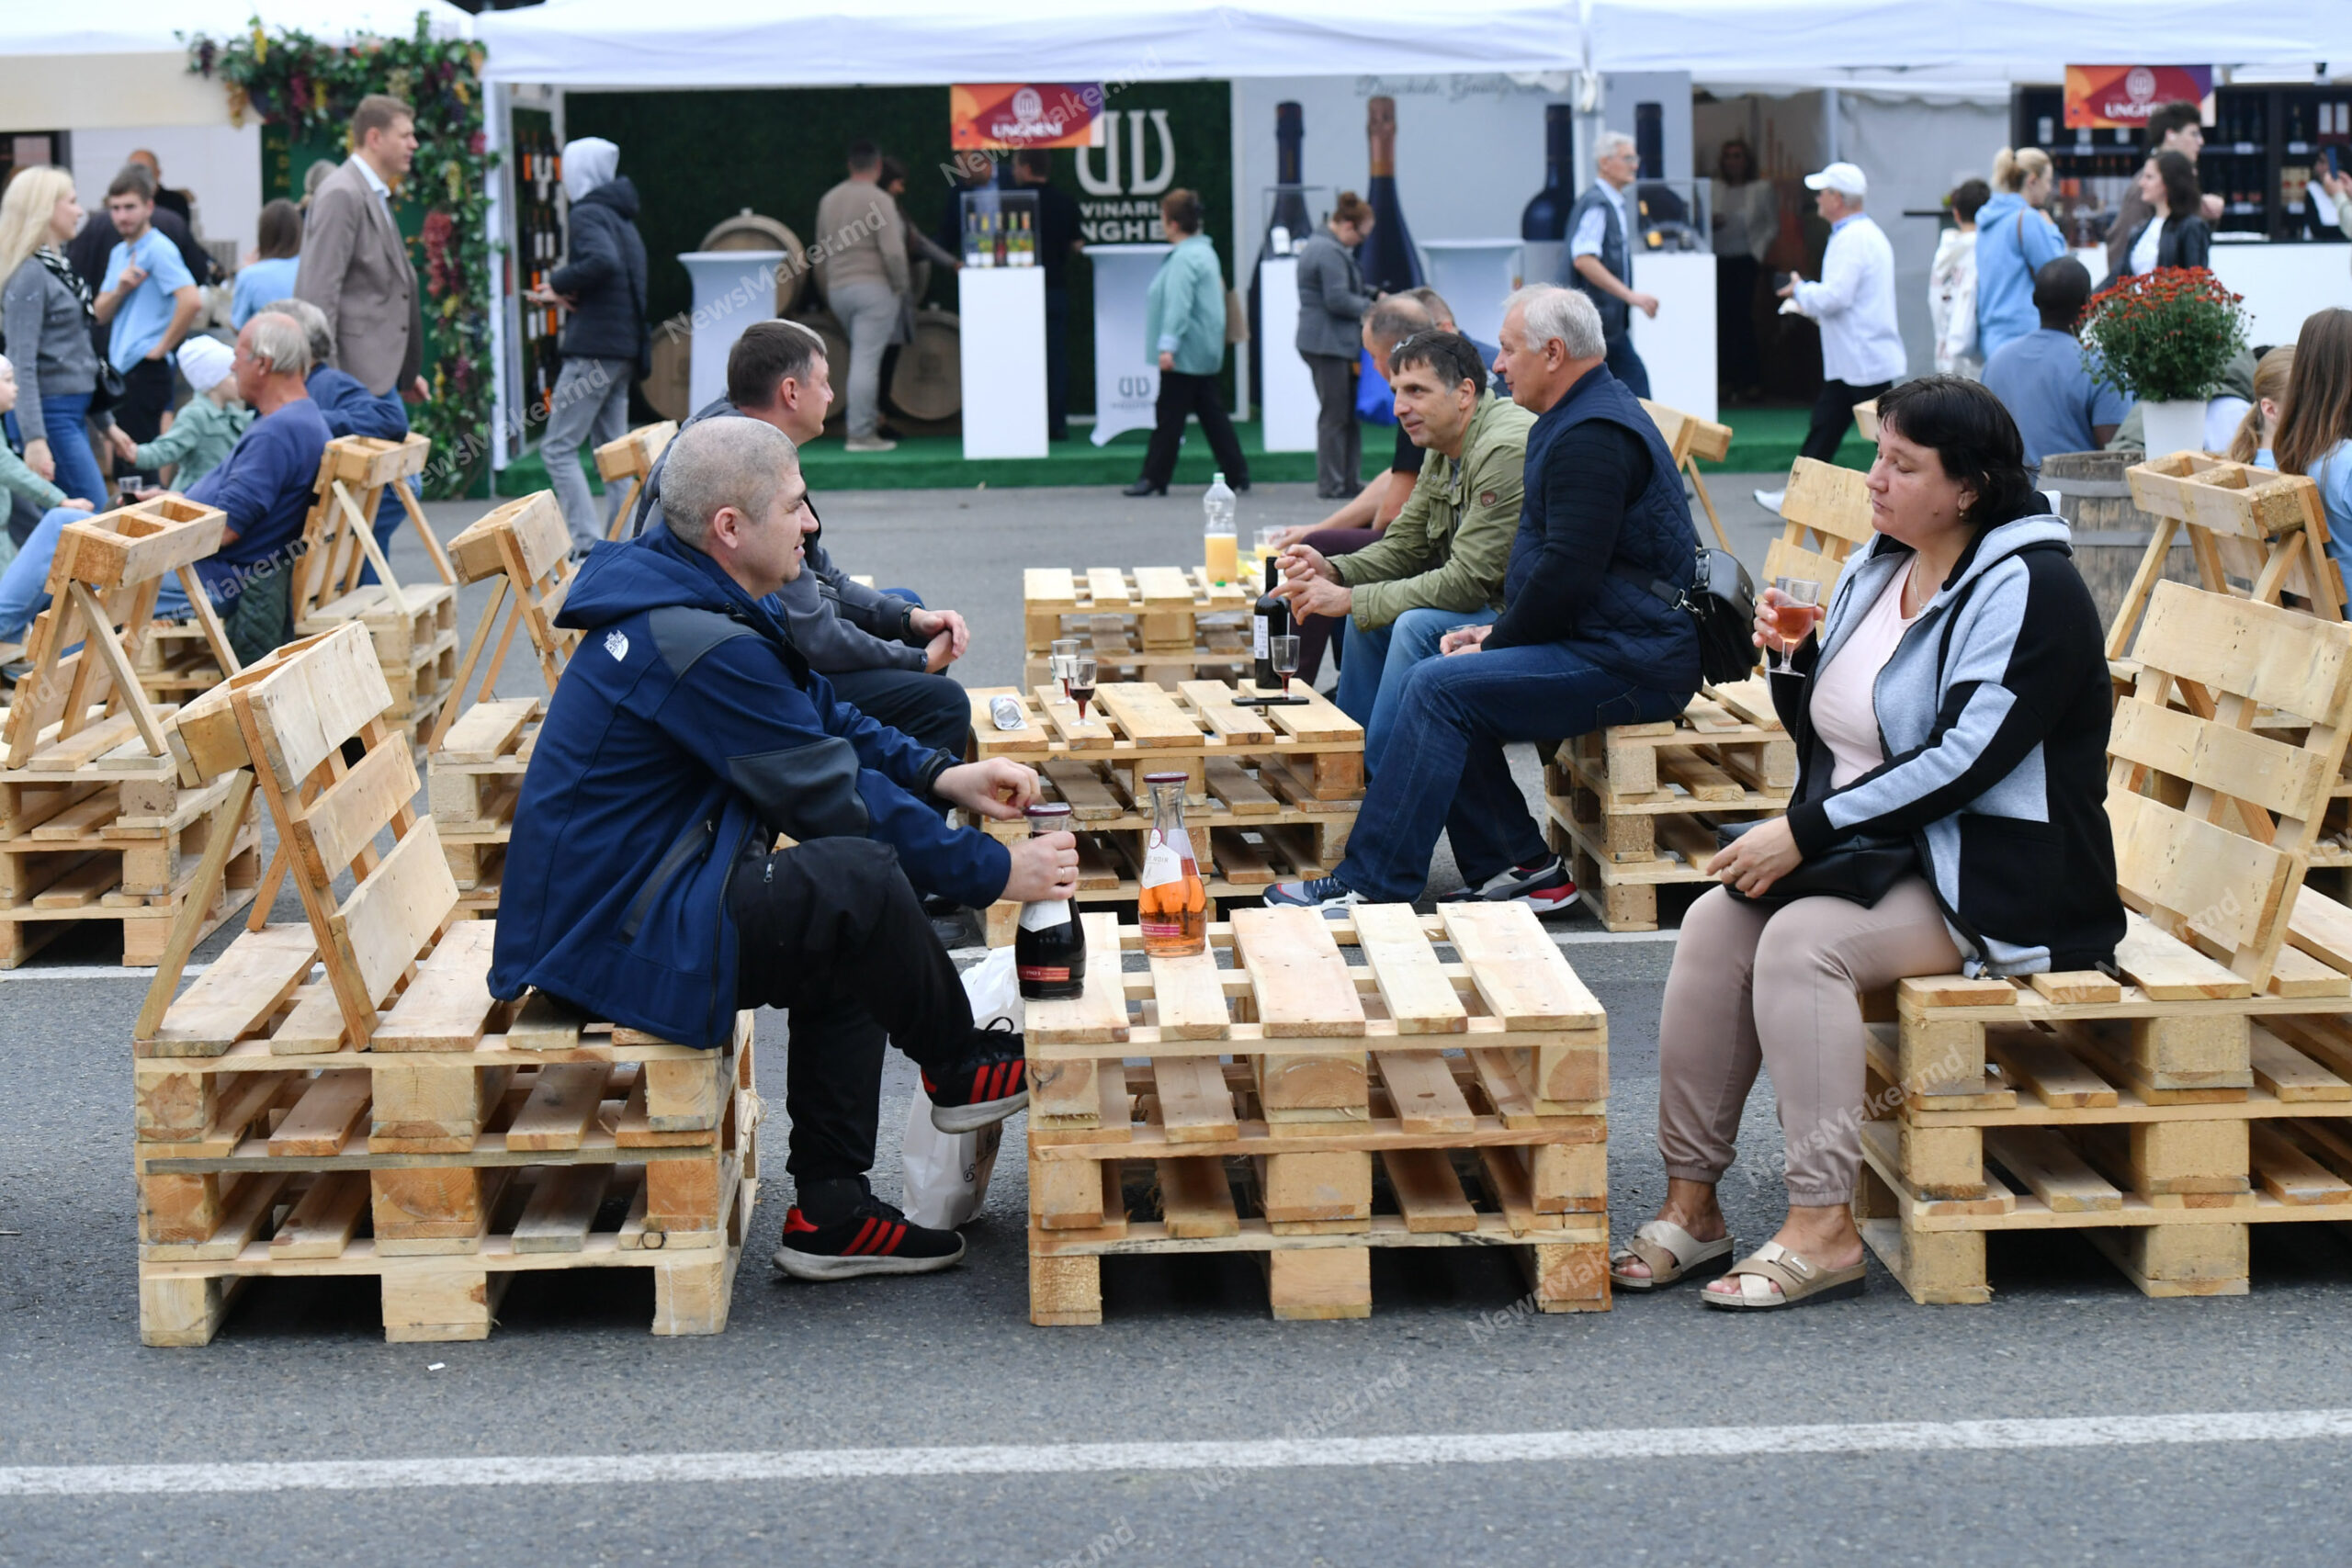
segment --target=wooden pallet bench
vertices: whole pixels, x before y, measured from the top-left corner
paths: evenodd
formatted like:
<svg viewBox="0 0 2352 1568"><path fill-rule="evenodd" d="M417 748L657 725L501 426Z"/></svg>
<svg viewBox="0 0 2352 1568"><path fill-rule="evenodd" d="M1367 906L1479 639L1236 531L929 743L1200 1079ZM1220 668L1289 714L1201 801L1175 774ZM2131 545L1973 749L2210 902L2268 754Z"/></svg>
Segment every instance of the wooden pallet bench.
<svg viewBox="0 0 2352 1568"><path fill-rule="evenodd" d="M1674 885L1712 885L1704 868L1716 851L1715 825L1781 815L1792 794L1798 768L1794 746L1776 718L1762 678L1704 689L1675 720L1614 728L1566 740L1545 772L1547 835L1553 848L1570 856L1581 899L1611 931L1658 930L1657 889Z"/></svg>
<svg viewBox="0 0 2352 1568"><path fill-rule="evenodd" d="M1718 463L1725 461L1734 434L1732 427L1644 399L1641 405L1657 426L1676 466L1687 479L1708 517L1720 547L1727 550L1732 548L1697 464L1701 458Z"/></svg>
<svg viewBox="0 0 2352 1568"><path fill-rule="evenodd" d="M679 428L675 421L663 421L631 430L622 437L594 448L594 458L600 478L607 487L625 484L606 536L608 540L619 540L627 532L639 491Z"/></svg>
<svg viewBox="0 0 2352 1568"><path fill-rule="evenodd" d="M1028 1004L1031 1315L1039 1325L1101 1322L1101 1261L1107 1257L1250 1252L1262 1256L1276 1318L1363 1317L1371 1312L1370 1248L1388 1247L1510 1247L1544 1312L1607 1310L1606 1018L1531 911L1518 906L1451 905L1432 919L1390 905L1356 907L1343 921L1295 909L1250 909L1210 928L1210 951L1125 971L1119 956L1141 951L1139 928L1088 913L1089 967L1081 998Z"/></svg>
<svg viewBox="0 0 2352 1568"><path fill-rule="evenodd" d="M1213 681L1183 682L1173 693L1148 682L1100 685L1085 723L1045 684L1025 694L1002 687L971 692L976 758L1010 757L1039 768L1052 797L1069 802L1080 843L1080 903L1133 901L1151 817L1148 773L1187 773L1187 823L1212 898L1256 899L1267 884L1287 877L1325 875L1341 856L1363 793L1363 728L1324 698L1294 682L1293 693L1311 697L1306 705L1255 709L1234 702L1245 691ZM1000 694L1023 703L1023 728L1010 731L996 728L989 705ZM989 912L989 940L995 946L1010 942L1017 907L1003 903ZM1025 834L1025 824L989 824L989 830L1010 842Z"/></svg>
<svg viewBox="0 0 2352 1568"><path fill-rule="evenodd" d="M1247 675L1252 661L1249 640L1249 610L1259 592L1251 583L1211 584L1204 568L1157 567L1133 569L1026 569L1023 574L1024 684L1033 687L1050 682L1049 656L1053 640L1078 637L1098 660L1100 679L1157 682L1170 689L1188 680Z"/></svg>
<svg viewBox="0 0 2352 1568"><path fill-rule="evenodd" d="M1987 1231L2059 1225L2051 1198L2030 1205L1985 1168L1989 1158L2030 1190L2047 1170L2107 1201L2085 1168L2139 1201L2081 1211L2108 1216L2109 1250L2149 1294L2241 1293L2246 1289L2247 1224L2260 1207L2253 1156L2251 1123L2291 1100L2301 1115L2325 1117L2346 1057L2326 1045L2352 1008L2352 911L2302 887L2315 823L2343 767L2352 705L2352 626L2165 581L2154 587L2134 648L2134 692L2119 704L2110 738L2108 806L2129 931L2116 955L2120 978L2100 973L2041 975L2019 981L1954 976L1905 979L1896 987L1894 1043L1873 1057L1894 1119L1864 1142L1872 1169L1858 1201L1866 1238L1917 1301L1977 1303L1989 1299L1983 1239ZM2254 728L2264 714L2292 715L2305 725L2293 742ZM2074 1129L2072 1143L2019 1130L2061 1125ZM2267 1168L2310 1172L2279 1154Z"/></svg>
<svg viewBox="0 0 2352 1568"><path fill-rule="evenodd" d="M192 894L201 856L215 833L233 835L226 876L210 893L209 922L216 927L259 881L258 828L251 804L232 821L227 781L198 790L183 790L175 780L149 778L78 784L52 794L81 798L0 843L0 967L17 968L45 943L89 920L120 921L125 965L152 965L164 950L181 900ZM21 799L40 788L37 785L0 785Z"/></svg>
<svg viewBox="0 0 2352 1568"><path fill-rule="evenodd" d="M411 750L380 716L387 695L370 639L350 624L278 651L190 705L175 731L189 773L229 782L232 803L258 792L277 826L280 851L263 887L290 878L306 912L301 924L250 926L183 994L177 987L192 940L183 920L134 1028L135 1167L141 1192L141 1337L153 1344L209 1343L242 1281L255 1276L365 1272L380 1278L388 1338L482 1337L505 1276L522 1269L642 1265L656 1269L656 1333L718 1333L757 1181L750 1014L723 1050L694 1050L571 1015L542 995L501 1003L487 989L496 925L461 919L433 818L413 808L420 784Z"/></svg>

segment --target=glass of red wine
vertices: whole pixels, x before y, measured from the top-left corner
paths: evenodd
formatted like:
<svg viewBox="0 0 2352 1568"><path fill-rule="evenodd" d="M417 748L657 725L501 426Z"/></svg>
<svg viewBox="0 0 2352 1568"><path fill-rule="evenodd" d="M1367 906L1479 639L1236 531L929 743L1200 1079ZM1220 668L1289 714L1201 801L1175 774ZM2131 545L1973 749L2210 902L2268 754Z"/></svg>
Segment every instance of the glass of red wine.
<svg viewBox="0 0 2352 1568"><path fill-rule="evenodd" d="M1792 650L1812 631L1819 613L1820 582L1784 576L1775 579L1774 589L1781 597L1771 607L1777 630ZM1774 672L1802 677L1803 672L1791 668L1788 652L1775 653L1768 649L1768 665Z"/></svg>
<svg viewBox="0 0 2352 1568"><path fill-rule="evenodd" d="M1068 676L1068 665L1069 660L1077 656L1081 642L1076 638L1055 639L1051 645L1050 673L1061 684L1062 695L1057 705L1068 705L1070 701Z"/></svg>
<svg viewBox="0 0 2352 1568"><path fill-rule="evenodd" d="M1081 654L1071 656L1066 664L1068 693L1078 707L1078 719L1080 724L1086 723L1087 708L1095 693L1097 679L1097 659L1093 656Z"/></svg>
<svg viewBox="0 0 2352 1568"><path fill-rule="evenodd" d="M1282 696L1287 700L1289 681L1295 676L1300 662L1300 638L1295 634L1270 637L1270 660L1282 681Z"/></svg>

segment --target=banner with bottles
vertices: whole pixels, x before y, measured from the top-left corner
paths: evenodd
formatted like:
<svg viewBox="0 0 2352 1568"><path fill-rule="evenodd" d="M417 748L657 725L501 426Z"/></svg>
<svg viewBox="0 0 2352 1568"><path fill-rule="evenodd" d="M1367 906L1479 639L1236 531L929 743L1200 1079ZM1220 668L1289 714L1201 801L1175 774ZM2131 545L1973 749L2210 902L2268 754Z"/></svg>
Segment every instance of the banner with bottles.
<svg viewBox="0 0 2352 1568"><path fill-rule="evenodd" d="M2069 65L2065 67L2064 125L2076 129L2143 129L2153 110L2165 104L2183 100L2199 104L2203 123L2211 125L2215 117L2212 66L2159 65Z"/></svg>
<svg viewBox="0 0 2352 1568"><path fill-rule="evenodd" d="M955 85L950 87L951 144L957 150L1007 150L1031 148L1069 148L1087 145L1105 98L1099 83Z"/></svg>

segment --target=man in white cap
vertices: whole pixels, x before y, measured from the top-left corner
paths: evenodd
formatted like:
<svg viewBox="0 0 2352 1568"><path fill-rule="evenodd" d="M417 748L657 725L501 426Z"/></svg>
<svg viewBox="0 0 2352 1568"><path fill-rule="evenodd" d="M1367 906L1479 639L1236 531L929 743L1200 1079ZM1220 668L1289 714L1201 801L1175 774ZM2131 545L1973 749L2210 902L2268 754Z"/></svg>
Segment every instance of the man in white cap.
<svg viewBox="0 0 2352 1568"><path fill-rule="evenodd" d="M1880 397L1907 368L1897 323L1891 243L1881 228L1863 211L1868 184L1862 170L1849 162L1835 162L1804 180L1816 194L1817 210L1833 230L1823 258L1820 281L1795 279L1779 289L1784 309L1811 318L1819 325L1825 381L1815 405L1801 455L1831 462L1852 421L1853 405ZM1756 491L1758 503L1778 513L1785 491Z"/></svg>

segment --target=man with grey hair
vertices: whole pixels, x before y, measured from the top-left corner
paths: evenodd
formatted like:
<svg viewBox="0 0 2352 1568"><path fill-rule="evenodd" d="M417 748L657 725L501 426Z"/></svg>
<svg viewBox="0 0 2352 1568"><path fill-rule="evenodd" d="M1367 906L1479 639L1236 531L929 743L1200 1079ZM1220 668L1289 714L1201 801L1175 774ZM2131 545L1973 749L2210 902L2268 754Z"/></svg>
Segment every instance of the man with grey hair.
<svg viewBox="0 0 2352 1568"><path fill-rule="evenodd" d="M326 426L304 385L311 352L301 325L286 314L266 311L250 318L239 337L232 367L239 395L257 416L223 461L187 490L187 499L222 509L229 522L216 555L196 563L198 575L222 617L240 660L249 661L278 645L290 631L286 586L291 573L271 570L289 560L288 551L300 539L327 436ZM47 514L0 578L0 641L18 642L32 615L47 602L46 581L61 528L90 513L61 508ZM185 618L192 610L177 582L167 582L159 593L154 613L163 619Z"/></svg>
<svg viewBox="0 0 2352 1568"><path fill-rule="evenodd" d="M719 417L681 432L668 449L661 525L589 554L557 620L584 636L549 704L515 809L489 989L511 1000L533 987L582 1013L695 1047L724 1047L740 1008L787 1008L788 1169L797 1191L775 1262L793 1277L818 1280L944 1269L963 1255L960 1236L914 1224L870 1191L886 1039L922 1066L934 1127L956 1134L998 1123L1027 1102L1021 1034L977 1029L955 966L921 910L918 886L974 905L1068 898L1076 888L1077 844L1066 832L1004 845L972 828L948 828L933 803L1012 820L1041 793L1035 772L1002 758L970 763L920 745L842 702L794 648L774 596L804 571L805 487L793 442L763 421Z"/></svg>
<svg viewBox="0 0 2352 1568"><path fill-rule="evenodd" d="M1416 899L1423 892L1438 832L1447 832L1466 886L1448 898L1526 902L1544 913L1571 906L1578 890L1567 865L1547 847L1502 754L1506 742L1557 739L1613 725L1661 721L1682 710L1701 684L1696 625L1679 602L1694 576L1698 546L1675 461L1636 397L1606 368L1606 338L1593 303L1579 293L1537 285L1510 298L1498 360L1517 403L1538 415L1527 436L1523 500L1504 585L1504 609L1493 623L1448 633L1440 656L1411 667L1378 755L1366 755L1370 784L1344 859L1328 878L1276 884L1264 895L1269 905L1316 908Z"/></svg>
<svg viewBox="0 0 2352 1568"><path fill-rule="evenodd" d="M1650 395L1647 369L1631 343L1631 313L1634 309L1654 319L1659 307L1657 298L1633 289L1633 259L1642 228L1635 185L1640 162L1633 137L1613 131L1602 134L1595 151L1595 181L1579 196L1569 215L1569 244L1558 284L1579 291L1596 305L1608 345L1607 363L1611 373L1642 399Z"/></svg>

